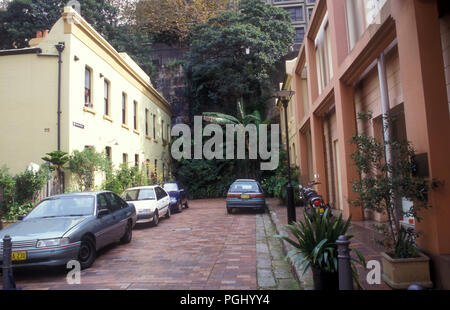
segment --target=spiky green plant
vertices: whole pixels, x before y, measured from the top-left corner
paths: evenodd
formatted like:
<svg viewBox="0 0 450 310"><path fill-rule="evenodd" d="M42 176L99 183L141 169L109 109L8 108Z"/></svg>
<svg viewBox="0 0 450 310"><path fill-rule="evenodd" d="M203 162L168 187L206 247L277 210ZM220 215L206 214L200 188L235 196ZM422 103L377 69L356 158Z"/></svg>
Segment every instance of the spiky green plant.
<svg viewBox="0 0 450 310"><path fill-rule="evenodd" d="M346 235L351 221L351 215L345 222L342 218L342 213L337 217L332 217L328 216L330 211L328 208L323 215L304 212L305 216L305 222L300 221L284 226L292 233L293 239L287 236L277 235L275 237L285 240L295 248L286 255L292 258L293 263L299 267L305 274L312 266L325 272L334 273L338 272L338 254L336 241L340 235L345 235L349 241L354 235ZM365 267L365 259L359 251L355 249L350 249L350 253L356 253L351 258L352 275L359 288L361 288L356 267L356 264L360 264Z"/></svg>

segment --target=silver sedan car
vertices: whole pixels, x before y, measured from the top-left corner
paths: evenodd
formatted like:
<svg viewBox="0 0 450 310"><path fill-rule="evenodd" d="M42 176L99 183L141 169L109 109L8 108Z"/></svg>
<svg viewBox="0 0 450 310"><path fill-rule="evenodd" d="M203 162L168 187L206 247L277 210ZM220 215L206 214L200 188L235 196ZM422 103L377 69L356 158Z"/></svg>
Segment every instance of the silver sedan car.
<svg viewBox="0 0 450 310"><path fill-rule="evenodd" d="M97 250L109 244L116 242L129 243L132 238L132 230L136 221L136 211L134 205L127 203L113 192L105 191L85 192L56 195L43 200L25 217L20 221L0 231L0 261L3 261L3 237L9 235L12 240L12 267L27 266L51 266L64 265L71 260L78 260L83 269L91 266L95 260Z"/></svg>
<svg viewBox="0 0 450 310"><path fill-rule="evenodd" d="M238 179L231 185L227 194L226 201L227 212L232 213L232 208L243 209L256 209L265 212L266 208L266 203L264 193L262 188L260 184L256 180L250 179Z"/></svg>

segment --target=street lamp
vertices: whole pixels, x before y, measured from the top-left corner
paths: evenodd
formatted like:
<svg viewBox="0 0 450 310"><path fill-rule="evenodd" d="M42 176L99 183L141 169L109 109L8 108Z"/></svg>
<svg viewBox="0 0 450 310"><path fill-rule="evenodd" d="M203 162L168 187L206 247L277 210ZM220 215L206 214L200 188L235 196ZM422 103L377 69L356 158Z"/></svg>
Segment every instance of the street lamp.
<svg viewBox="0 0 450 310"><path fill-rule="evenodd" d="M294 204L294 193L291 181L290 161L289 140L288 122L287 113L287 108L290 101L292 97L295 93L295 91L289 90L281 90L275 92L275 96L282 103L284 111L285 126L286 140L286 146L288 165L288 184L286 188L287 206L287 213L288 225L296 221L296 212Z"/></svg>

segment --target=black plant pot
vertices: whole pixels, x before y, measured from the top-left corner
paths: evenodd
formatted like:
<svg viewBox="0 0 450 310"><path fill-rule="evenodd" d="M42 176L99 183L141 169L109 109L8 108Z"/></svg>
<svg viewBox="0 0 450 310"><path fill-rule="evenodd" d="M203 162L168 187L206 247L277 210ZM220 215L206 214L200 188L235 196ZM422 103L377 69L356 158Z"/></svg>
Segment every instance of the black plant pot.
<svg viewBox="0 0 450 310"><path fill-rule="evenodd" d="M313 278L314 282L314 289L317 290L331 291L335 291L339 290L339 282L338 273L336 272L333 273L327 272L315 267L312 267Z"/></svg>

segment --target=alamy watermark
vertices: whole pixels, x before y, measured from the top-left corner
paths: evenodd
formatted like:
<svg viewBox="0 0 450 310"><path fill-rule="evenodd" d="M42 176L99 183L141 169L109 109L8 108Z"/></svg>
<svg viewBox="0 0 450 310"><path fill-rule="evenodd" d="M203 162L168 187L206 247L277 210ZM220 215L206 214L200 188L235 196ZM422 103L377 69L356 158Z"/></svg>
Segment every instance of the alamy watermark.
<svg viewBox="0 0 450 310"><path fill-rule="evenodd" d="M248 159L258 159L258 154L262 161L260 165L260 170L275 170L279 164L279 124L270 124L270 151L268 141L268 133L269 125L265 124L261 124L257 126L254 124L249 124L245 126L238 124L225 124L225 134L226 146L224 155L224 136L223 127L217 124L208 124L203 129L202 116L194 116L194 134L192 135L190 126L183 124L178 124L172 127L171 134L172 137L181 137L172 144L171 153L173 158L177 160L182 158L187 159L225 159L229 160L238 159L245 159L248 152ZM192 153L191 140L193 135L194 141L193 155ZM212 137L206 141L203 145L203 137Z"/></svg>
<svg viewBox="0 0 450 310"><path fill-rule="evenodd" d="M66 281L69 285L80 284L81 284L81 265L79 261L77 260L71 260L66 264L66 268L70 270L69 271L66 276Z"/></svg>
<svg viewBox="0 0 450 310"><path fill-rule="evenodd" d="M381 284L381 265L379 261L375 260L370 260L369 262L368 260L366 267L369 271L366 276L366 282L370 285L377 285Z"/></svg>

